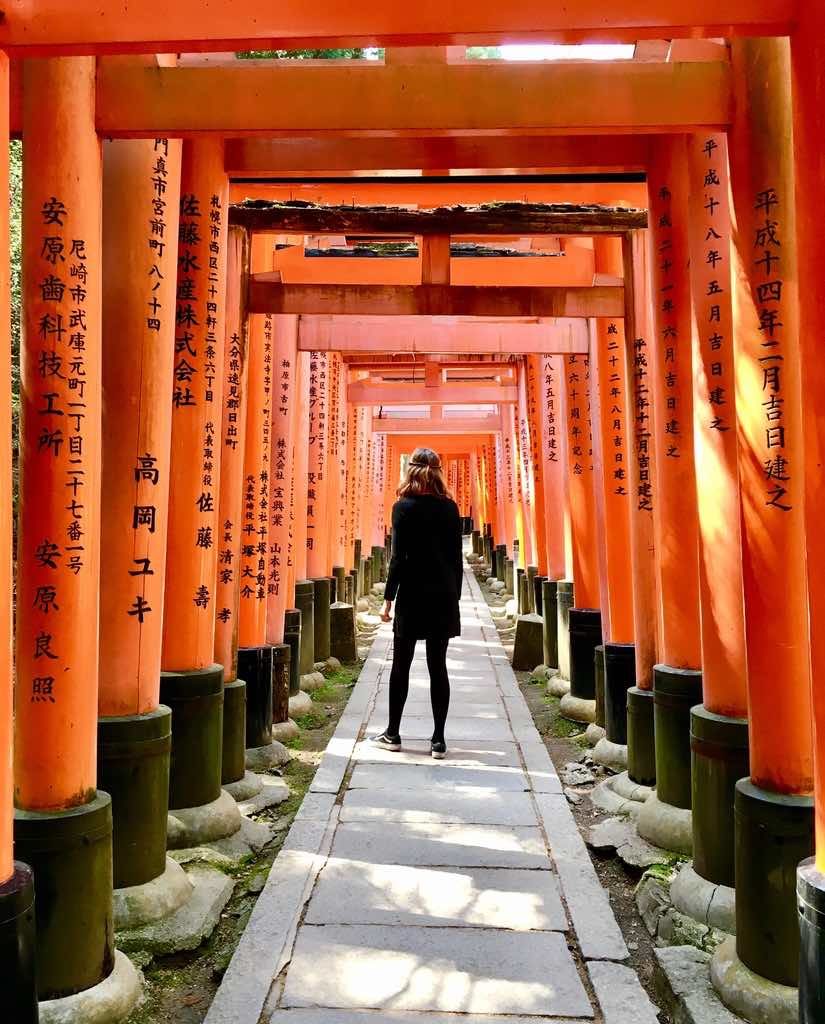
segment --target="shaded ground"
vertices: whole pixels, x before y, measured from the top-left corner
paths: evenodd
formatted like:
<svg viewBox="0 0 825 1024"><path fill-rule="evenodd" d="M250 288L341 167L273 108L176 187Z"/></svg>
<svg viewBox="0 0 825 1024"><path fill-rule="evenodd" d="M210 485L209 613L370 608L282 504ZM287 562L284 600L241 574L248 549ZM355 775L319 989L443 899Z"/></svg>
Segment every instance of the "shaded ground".
<svg viewBox="0 0 825 1024"><path fill-rule="evenodd" d="M361 668L361 664L345 667L328 678L326 685L311 695L315 706L312 712L296 720L302 734L289 744L294 754L292 761L278 772L290 785L291 795L287 801L256 816L257 820L271 822L276 830L275 839L257 855L231 874L236 878L235 890L221 917L220 923L208 941L195 951L157 958L145 967L146 993L144 1001L129 1017L126 1024L200 1024L203 1020L277 854L316 771L322 755L342 713Z"/></svg>

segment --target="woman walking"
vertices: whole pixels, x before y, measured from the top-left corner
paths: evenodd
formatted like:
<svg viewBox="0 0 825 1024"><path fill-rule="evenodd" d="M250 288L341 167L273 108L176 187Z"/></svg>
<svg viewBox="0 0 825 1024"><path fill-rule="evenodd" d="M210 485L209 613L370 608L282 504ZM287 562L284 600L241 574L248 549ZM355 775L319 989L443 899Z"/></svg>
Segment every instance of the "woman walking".
<svg viewBox="0 0 825 1024"><path fill-rule="evenodd" d="M447 491L438 455L430 449L418 448L412 454L392 512L392 553L384 595L383 621L389 622L393 602L398 594L394 625L393 659L389 688L389 719L387 729L373 741L388 750L401 750L400 724L409 688L409 675L417 640L425 640L434 725L431 746L432 757L442 759L446 753L444 730L449 706L450 691L446 660L449 639L460 634L459 602L463 576L462 533L459 509Z"/></svg>

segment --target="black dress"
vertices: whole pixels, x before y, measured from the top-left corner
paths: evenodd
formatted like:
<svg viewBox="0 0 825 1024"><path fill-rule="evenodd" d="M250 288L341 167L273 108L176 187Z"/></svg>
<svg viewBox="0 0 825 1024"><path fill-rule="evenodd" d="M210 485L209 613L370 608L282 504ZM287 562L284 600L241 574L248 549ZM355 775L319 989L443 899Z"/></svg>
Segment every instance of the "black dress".
<svg viewBox="0 0 825 1024"><path fill-rule="evenodd" d="M410 639L449 638L460 634L459 602L463 576L462 531L458 507L454 501L432 495L419 495L402 498L395 503L392 513L392 553L384 595L387 600L397 600L394 619L394 634Z"/></svg>

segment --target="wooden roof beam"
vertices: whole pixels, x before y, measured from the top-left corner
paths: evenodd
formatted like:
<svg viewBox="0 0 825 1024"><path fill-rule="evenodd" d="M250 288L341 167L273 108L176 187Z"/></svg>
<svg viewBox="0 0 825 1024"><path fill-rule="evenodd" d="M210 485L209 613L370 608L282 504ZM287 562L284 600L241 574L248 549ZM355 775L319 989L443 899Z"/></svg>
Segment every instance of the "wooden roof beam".
<svg viewBox="0 0 825 1024"><path fill-rule="evenodd" d="M203 0L178 0L159 9L151 4L93 0L5 0L0 28L0 48L32 55L60 52L101 53L207 51L281 48L398 45L432 46L536 42L634 42L639 38L685 36L725 37L737 34L786 35L795 18L797 0L694 0L689 5L682 0L579 0L574 4L549 4L544 0L523 0L505 5L498 0L453 0L448 4L405 4L374 0L344 0L310 5L303 0L242 0L204 5Z"/></svg>
<svg viewBox="0 0 825 1024"><path fill-rule="evenodd" d="M229 222L251 231L278 234L411 236L498 236L623 234L628 231L647 227L647 210L593 204L504 202L468 207L456 205L431 209L410 209L398 206L292 205L288 203L251 200L230 206Z"/></svg>
<svg viewBox="0 0 825 1024"><path fill-rule="evenodd" d="M428 417L372 417L372 430L376 432L406 435L415 434L446 435L478 434L495 432L501 429L500 413L489 416L459 416L436 419Z"/></svg>
<svg viewBox="0 0 825 1024"><path fill-rule="evenodd" d="M361 381L348 384L347 400L354 405L451 405L474 404L515 404L518 400L517 387L497 384L444 384L434 387L428 387L423 384L397 383L378 383L370 381Z"/></svg>
<svg viewBox="0 0 825 1024"><path fill-rule="evenodd" d="M119 62L100 62L97 81L96 122L99 133L107 137L148 137L215 133L223 136L345 134L395 133L460 135L469 133L592 134L684 132L724 127L731 119L730 65L723 61L650 64L630 61L518 63L474 65L423 64L403 66L301 67L297 60L292 66L142 68Z"/></svg>
<svg viewBox="0 0 825 1024"><path fill-rule="evenodd" d="M525 316L575 318L584 317L621 317L624 313L624 289L616 286L569 287L410 285L340 285L284 284L271 280L271 274L250 276L248 296L248 312L263 314L307 314L361 316L370 315L511 317Z"/></svg>
<svg viewBox="0 0 825 1024"><path fill-rule="evenodd" d="M335 351L364 355L369 353L476 354L487 353L497 355L527 353L561 354L589 352L589 336L586 320L557 318L527 323L487 320L445 322L437 318L415 317L360 318L351 316L338 317L302 315L299 321L299 349L303 351Z"/></svg>

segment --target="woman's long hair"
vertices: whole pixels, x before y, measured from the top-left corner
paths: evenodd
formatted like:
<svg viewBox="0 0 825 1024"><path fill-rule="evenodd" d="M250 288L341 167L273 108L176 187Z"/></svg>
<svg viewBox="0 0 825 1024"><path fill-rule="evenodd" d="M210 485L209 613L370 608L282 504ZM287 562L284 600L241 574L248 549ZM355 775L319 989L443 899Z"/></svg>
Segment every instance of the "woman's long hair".
<svg viewBox="0 0 825 1024"><path fill-rule="evenodd" d="M407 465L405 476L397 492L400 498L418 495L432 495L446 499L451 497L444 480L439 457L435 452L427 448L416 448L412 454Z"/></svg>

